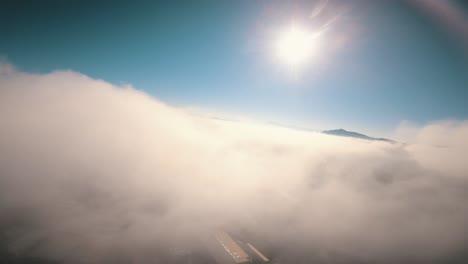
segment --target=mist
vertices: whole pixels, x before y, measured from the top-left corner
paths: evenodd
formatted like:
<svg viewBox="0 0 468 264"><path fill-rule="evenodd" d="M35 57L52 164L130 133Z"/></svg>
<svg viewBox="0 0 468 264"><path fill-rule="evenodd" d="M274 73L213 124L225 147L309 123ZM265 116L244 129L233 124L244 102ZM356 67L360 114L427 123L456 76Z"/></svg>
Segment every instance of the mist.
<svg viewBox="0 0 468 264"><path fill-rule="evenodd" d="M171 250L182 248L200 248L200 240L213 230L222 229L249 234L269 254L285 263L380 263L454 263L467 254L468 236L468 166L465 155L468 151L468 122L453 120L436 122L422 126L404 122L395 131L394 136L400 143L393 144L332 136L310 131L301 131L255 122L231 121L209 118L165 103L128 85L118 86L71 71L58 71L46 74L22 73L10 65L0 65L0 238L8 252L17 255L34 256L61 263L166 263Z"/></svg>

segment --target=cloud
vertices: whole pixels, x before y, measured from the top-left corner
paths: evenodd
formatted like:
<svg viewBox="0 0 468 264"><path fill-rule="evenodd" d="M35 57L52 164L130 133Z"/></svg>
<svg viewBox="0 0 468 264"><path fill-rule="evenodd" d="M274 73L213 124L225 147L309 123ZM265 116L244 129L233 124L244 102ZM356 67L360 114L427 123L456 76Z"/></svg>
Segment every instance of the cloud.
<svg viewBox="0 0 468 264"><path fill-rule="evenodd" d="M407 134L403 125L397 133L412 136L414 144L391 144L325 135L252 122L235 122L209 118L170 106L130 86L120 87L70 71L58 71L47 74L35 74L20 72L4 64L0 69L0 234L9 251L21 255L31 255L67 263L129 263L146 262L167 263L170 250L176 248L197 248L201 238L214 229L220 228L246 233L272 256L283 262L307 262L311 260L345 263L354 261L379 263L444 261L465 254L467 239L468 208L465 204L468 198L468 165L462 160L468 149L468 123L464 122L437 123L420 128L412 127Z"/></svg>

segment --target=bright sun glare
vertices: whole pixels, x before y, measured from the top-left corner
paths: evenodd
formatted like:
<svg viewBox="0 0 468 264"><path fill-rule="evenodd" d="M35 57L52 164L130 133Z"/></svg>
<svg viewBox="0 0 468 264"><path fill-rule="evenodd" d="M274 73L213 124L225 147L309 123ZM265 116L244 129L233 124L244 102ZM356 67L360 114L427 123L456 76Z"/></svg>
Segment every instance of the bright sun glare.
<svg viewBox="0 0 468 264"><path fill-rule="evenodd" d="M297 25L291 25L279 34L279 36L275 43L275 49L276 55L280 62L288 66L296 69L301 66L305 64L309 61L315 50L315 44L316 38L314 34L306 29L301 27Z"/></svg>

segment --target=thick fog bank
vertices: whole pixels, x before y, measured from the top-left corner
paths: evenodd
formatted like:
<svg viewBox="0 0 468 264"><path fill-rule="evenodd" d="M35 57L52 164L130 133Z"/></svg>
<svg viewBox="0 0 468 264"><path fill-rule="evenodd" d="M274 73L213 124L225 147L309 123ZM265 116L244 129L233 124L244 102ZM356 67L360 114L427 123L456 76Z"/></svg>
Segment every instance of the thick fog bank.
<svg viewBox="0 0 468 264"><path fill-rule="evenodd" d="M468 123L461 121L440 122L421 127L403 124L394 136L411 144L392 144L331 136L318 133L300 131L251 122L234 122L206 118L165 104L131 87L120 87L70 71L61 71L48 74L33 74L20 72L5 64L0 70L0 238L8 254L35 256L66 263L115 263L166 262L167 255L182 248L199 249L200 239L213 230L220 228L247 233L263 247L284 263L288 260L298 263L311 260L345 263L349 262L394 263L412 262L431 263L456 259L465 254L468 243Z"/></svg>

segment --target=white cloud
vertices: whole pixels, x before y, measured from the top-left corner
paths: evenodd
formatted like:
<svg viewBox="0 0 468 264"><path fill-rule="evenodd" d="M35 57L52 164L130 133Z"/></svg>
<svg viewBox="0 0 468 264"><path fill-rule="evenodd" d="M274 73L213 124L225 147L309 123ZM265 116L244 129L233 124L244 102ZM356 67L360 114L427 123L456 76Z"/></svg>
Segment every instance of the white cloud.
<svg viewBox="0 0 468 264"><path fill-rule="evenodd" d="M232 122L203 117L165 104L131 87L120 87L70 71L59 71L44 75L19 72L4 64L0 69L0 224L12 251L32 253L69 263L159 260L163 263L166 249L175 246L191 246L208 231L218 227L247 230L274 250L275 254L297 260L307 253L321 260L333 259L381 261L426 260L459 253L467 242L468 209L465 205L468 169L462 158L468 149L468 126L466 122L439 123L411 130L415 144L405 145L337 137L250 122Z"/></svg>

